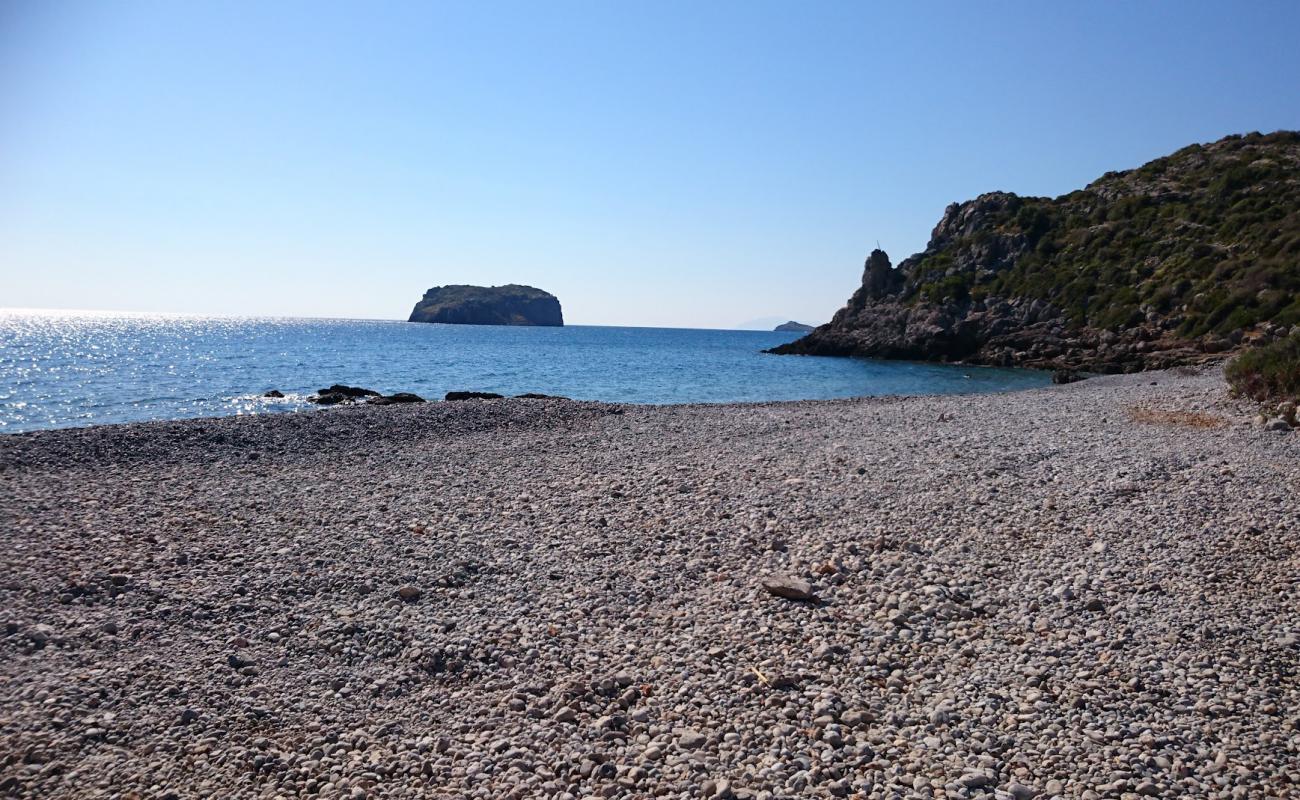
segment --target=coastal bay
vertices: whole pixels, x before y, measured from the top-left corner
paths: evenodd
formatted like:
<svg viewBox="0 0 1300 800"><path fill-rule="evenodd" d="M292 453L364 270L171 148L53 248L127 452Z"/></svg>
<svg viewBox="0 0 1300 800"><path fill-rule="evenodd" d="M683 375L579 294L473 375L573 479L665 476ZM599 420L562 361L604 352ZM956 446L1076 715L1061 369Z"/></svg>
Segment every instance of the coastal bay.
<svg viewBox="0 0 1300 800"><path fill-rule="evenodd" d="M0 786L18 796L618 797L965 796L1282 796L1295 793L1300 615L1296 544L1300 439L1249 425L1250 406L1228 399L1220 370L1140 373L1004 394L653 407L549 400L472 401L65 429L0 437L5 634L0 640ZM791 600L763 587L771 579L807 584L814 601Z"/></svg>

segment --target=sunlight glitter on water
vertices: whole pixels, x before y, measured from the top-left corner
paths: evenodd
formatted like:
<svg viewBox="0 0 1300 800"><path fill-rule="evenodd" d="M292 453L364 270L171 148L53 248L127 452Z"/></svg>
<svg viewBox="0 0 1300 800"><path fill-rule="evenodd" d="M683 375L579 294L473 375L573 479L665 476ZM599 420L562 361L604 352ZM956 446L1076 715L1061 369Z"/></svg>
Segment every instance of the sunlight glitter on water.
<svg viewBox="0 0 1300 800"><path fill-rule="evenodd" d="M1044 372L853 359L772 356L760 352L795 336L776 332L570 326L557 328L433 325L395 321L220 317L149 313L0 310L0 432L101 423L302 411L315 389L337 382L369 387L383 392L410 391L435 400L448 391L465 389L513 394L535 392L593 400L642 403L747 402L877 395L999 391L1047 384ZM261 397L270 388L287 393L283 401Z"/></svg>

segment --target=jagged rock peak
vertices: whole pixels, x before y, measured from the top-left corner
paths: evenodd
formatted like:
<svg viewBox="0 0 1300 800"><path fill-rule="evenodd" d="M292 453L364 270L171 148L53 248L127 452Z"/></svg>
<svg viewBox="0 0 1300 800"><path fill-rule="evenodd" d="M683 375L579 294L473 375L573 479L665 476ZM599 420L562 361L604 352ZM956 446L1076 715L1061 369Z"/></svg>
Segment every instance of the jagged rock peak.
<svg viewBox="0 0 1300 800"><path fill-rule="evenodd" d="M878 248L871 252L864 265L862 288L867 298L878 299L897 292L903 286L903 279L901 273L894 269L886 252Z"/></svg>

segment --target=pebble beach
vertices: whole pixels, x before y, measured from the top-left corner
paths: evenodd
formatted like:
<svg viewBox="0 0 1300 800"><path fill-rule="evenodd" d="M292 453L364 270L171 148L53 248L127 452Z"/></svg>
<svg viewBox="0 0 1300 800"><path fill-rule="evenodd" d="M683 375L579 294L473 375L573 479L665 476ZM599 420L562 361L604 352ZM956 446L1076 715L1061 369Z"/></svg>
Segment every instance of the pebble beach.
<svg viewBox="0 0 1300 800"><path fill-rule="evenodd" d="M520 399L321 409L317 412L68 429L0 436L0 797L36 798L975 798L1300 797L1300 433L1261 430L1213 369L1107 377L1015 393L730 405L642 406Z"/></svg>

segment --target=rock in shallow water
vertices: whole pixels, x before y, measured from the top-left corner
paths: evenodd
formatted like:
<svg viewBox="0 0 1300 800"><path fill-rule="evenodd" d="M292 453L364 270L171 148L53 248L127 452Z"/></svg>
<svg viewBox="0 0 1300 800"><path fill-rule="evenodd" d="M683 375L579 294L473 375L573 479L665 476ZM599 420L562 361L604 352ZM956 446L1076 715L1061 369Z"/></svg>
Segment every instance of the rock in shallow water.
<svg viewBox="0 0 1300 800"><path fill-rule="evenodd" d="M369 397L380 396L379 392L375 390L339 384L334 384L327 388L318 390L317 395L336 394L351 398Z"/></svg>
<svg viewBox="0 0 1300 800"><path fill-rule="evenodd" d="M320 394L314 395L308 398L308 402L319 405L325 405L325 406L342 404L350 402L350 398L340 393L326 392Z"/></svg>

